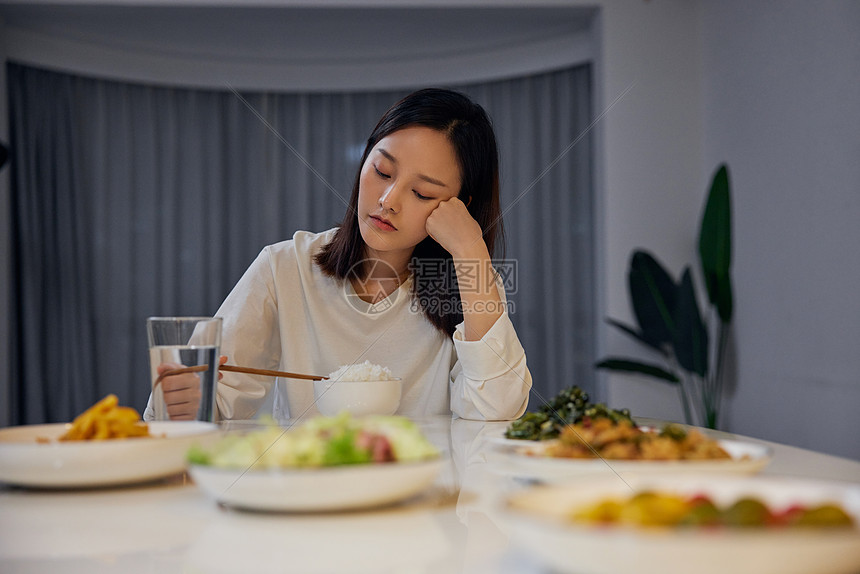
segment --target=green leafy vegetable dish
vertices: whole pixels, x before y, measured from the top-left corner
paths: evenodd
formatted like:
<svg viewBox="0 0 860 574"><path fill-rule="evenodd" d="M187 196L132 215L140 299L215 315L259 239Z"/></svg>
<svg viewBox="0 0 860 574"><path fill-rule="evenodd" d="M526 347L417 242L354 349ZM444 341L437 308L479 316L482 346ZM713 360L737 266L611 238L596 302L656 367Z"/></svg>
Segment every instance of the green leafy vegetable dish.
<svg viewBox="0 0 860 574"><path fill-rule="evenodd" d="M193 447L188 454L190 464L227 468L248 468L261 469L284 468L310 468L356 464L421 461L438 457L440 452L426 438L415 423L407 418L398 416L370 416L356 419L346 413L333 417L317 417L300 426L288 429L283 428L268 420L267 428L246 433L229 434L210 448Z"/></svg>
<svg viewBox="0 0 860 574"><path fill-rule="evenodd" d="M506 429L505 437L510 439L533 440L548 440L557 438L565 426L583 422L588 419L608 418L614 422L627 421L635 425L632 420L628 409L614 410L601 403L593 404L589 402L589 395L577 386L572 386L562 391L549 402L541 406L537 412L530 412L514 422Z"/></svg>

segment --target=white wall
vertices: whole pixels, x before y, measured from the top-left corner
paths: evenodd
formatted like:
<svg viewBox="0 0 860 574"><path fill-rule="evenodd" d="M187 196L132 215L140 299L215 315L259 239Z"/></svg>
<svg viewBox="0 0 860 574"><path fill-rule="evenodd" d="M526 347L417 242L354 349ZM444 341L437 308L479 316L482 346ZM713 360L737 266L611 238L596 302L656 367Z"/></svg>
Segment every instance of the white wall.
<svg viewBox="0 0 860 574"><path fill-rule="evenodd" d="M860 459L860 198L860 3L849 1L808 2L800 0L773 2L722 1L703 3L702 26L704 83L705 166L726 160L732 169L736 239L735 250L737 387L728 404L729 426L738 432Z"/></svg>

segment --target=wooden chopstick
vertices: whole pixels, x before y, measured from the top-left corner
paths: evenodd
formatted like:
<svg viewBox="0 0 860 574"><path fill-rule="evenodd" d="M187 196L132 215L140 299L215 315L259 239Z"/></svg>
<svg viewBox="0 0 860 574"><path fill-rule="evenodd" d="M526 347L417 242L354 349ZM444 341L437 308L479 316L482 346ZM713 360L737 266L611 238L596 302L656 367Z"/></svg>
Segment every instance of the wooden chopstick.
<svg viewBox="0 0 860 574"><path fill-rule="evenodd" d="M224 364L218 367L221 371L239 372L243 373L278 377L311 380L323 380L328 378L320 376L295 373L236 366ZM185 367L169 370L159 375L153 384L153 389L157 387L165 377L180 374L194 372L201 372L208 369L209 365L196 365L198 366Z"/></svg>
<svg viewBox="0 0 860 574"><path fill-rule="evenodd" d="M232 365L224 364L219 366L219 370L269 376L298 379L311 380L323 380L328 378L321 376L295 373L245 367L234 366Z"/></svg>

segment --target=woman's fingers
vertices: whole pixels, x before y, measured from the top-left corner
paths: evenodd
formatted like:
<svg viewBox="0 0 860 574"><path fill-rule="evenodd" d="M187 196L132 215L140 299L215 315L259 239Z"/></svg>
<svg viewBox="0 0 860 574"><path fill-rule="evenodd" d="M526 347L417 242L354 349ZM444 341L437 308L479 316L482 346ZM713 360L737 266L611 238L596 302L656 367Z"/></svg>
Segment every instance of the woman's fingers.
<svg viewBox="0 0 860 574"><path fill-rule="evenodd" d="M195 373L186 373L182 374L167 376L162 381L162 388L167 400L168 395L172 398L180 400L189 398L194 395L200 396L200 383L199 376Z"/></svg>
<svg viewBox="0 0 860 574"><path fill-rule="evenodd" d="M457 198L452 198L442 202L431 212L425 224L425 229L429 235L454 257L467 256L483 239L481 227L468 211L462 201Z"/></svg>
<svg viewBox="0 0 860 574"><path fill-rule="evenodd" d="M201 398L200 383L199 376L195 373L183 373L175 375L169 375L163 378L161 383L164 399L170 420L191 420L196 418ZM158 373L162 374L166 371L182 367L182 365L171 363L164 363L158 366Z"/></svg>
<svg viewBox="0 0 860 574"><path fill-rule="evenodd" d="M172 370L182 368L185 366L179 363L165 362L158 365L157 370L158 375L162 375L166 372Z"/></svg>
<svg viewBox="0 0 860 574"><path fill-rule="evenodd" d="M167 410L170 420L196 420L198 409L191 403L182 403L180 404L167 404Z"/></svg>
<svg viewBox="0 0 860 574"><path fill-rule="evenodd" d="M168 415L171 420L192 420L196 419L201 399L200 380L198 373L183 373L174 375L168 375L162 379L161 386ZM176 363L162 363L157 368L158 375L162 375L166 372L175 369L183 368L183 365ZM228 360L227 356L221 355L219 359L219 365L225 364ZM219 382L223 375L219 371Z"/></svg>

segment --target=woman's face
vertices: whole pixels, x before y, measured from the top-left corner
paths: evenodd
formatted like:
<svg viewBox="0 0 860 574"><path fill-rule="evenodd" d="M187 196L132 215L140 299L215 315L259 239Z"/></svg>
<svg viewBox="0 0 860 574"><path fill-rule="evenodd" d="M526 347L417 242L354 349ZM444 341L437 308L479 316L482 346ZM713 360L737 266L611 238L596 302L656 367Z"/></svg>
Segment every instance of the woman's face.
<svg viewBox="0 0 860 574"><path fill-rule="evenodd" d="M358 212L360 233L370 252L410 254L415 246L428 236L425 227L426 219L441 202L458 195L461 187L461 175L456 152L444 133L422 126L413 126L398 130L381 139L370 152L361 170L359 184Z"/></svg>

